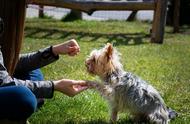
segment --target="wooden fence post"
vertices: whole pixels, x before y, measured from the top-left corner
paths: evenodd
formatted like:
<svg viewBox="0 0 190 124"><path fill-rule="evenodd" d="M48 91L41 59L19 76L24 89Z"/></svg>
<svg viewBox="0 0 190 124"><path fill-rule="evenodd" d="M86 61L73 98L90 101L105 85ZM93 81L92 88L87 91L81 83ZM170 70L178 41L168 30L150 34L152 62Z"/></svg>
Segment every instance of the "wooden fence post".
<svg viewBox="0 0 190 124"><path fill-rule="evenodd" d="M0 44L2 48L2 51L4 59L4 63L10 75L12 75L14 71L19 55L20 50L23 38L24 28L25 15L26 5L26 0L0 0L0 17L3 19L4 23L4 32L3 34L0 38Z"/></svg>
<svg viewBox="0 0 190 124"><path fill-rule="evenodd" d="M179 25L180 21L179 23L180 17L180 0L174 0L174 5L173 18L173 31L174 33L179 32Z"/></svg>
<svg viewBox="0 0 190 124"><path fill-rule="evenodd" d="M151 42L158 43L163 43L164 34L165 28L166 18L167 8L167 4L168 0L156 0L156 6L154 12L153 24L152 28L151 37Z"/></svg>
<svg viewBox="0 0 190 124"><path fill-rule="evenodd" d="M136 10L134 10L134 12L133 10L127 19L127 21L133 21L137 18L136 17L138 11Z"/></svg>
<svg viewBox="0 0 190 124"><path fill-rule="evenodd" d="M43 5L39 5L39 10L38 17L40 18L44 18L44 9L43 11L44 7Z"/></svg>

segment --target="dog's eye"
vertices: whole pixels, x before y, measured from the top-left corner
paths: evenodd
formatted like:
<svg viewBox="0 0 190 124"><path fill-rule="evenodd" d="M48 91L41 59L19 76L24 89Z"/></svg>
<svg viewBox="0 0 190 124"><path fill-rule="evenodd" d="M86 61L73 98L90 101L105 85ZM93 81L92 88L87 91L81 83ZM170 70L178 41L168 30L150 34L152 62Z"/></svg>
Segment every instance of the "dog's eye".
<svg viewBox="0 0 190 124"><path fill-rule="evenodd" d="M94 62L96 62L95 56L92 60Z"/></svg>

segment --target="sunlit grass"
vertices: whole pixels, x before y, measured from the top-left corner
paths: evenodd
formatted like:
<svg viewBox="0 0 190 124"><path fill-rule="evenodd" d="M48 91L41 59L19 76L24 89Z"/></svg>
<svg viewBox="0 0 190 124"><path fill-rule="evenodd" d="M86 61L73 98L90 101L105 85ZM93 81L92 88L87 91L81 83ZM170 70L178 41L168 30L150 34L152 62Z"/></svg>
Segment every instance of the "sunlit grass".
<svg viewBox="0 0 190 124"><path fill-rule="evenodd" d="M85 59L93 49L102 47L108 42L112 43L122 55L121 59L125 69L127 71L133 72L151 83L155 88L159 90L167 105L179 112L179 117L170 123L175 124L188 124L190 121L190 49L190 35L186 34L171 34L171 29L167 27L166 30L164 42L162 45L149 43L150 38L148 36L151 24L140 22L110 21L105 21L101 22L97 21L85 21L63 22L55 20L46 19L42 20L36 19L31 19L26 21L25 36L22 52L34 51L47 46L63 42L69 39L74 38L78 41L81 48L81 53L75 57L61 56L58 61L47 66L42 69L46 80L51 80L65 78L75 79L98 80L98 78L87 74L84 64ZM70 98L60 93L55 93L53 98L46 101L44 106L34 114L32 116L29 121L34 124L52 124L75 123L109 123L109 108L106 101L94 90L88 90L73 98ZM128 114L121 114L118 123L130 123L129 116Z"/></svg>

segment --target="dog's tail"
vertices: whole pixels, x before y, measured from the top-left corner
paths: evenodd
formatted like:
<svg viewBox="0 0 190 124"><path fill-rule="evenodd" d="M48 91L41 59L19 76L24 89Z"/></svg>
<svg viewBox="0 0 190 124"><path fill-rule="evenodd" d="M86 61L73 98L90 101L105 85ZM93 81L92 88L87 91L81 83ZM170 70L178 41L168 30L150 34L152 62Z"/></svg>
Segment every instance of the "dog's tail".
<svg viewBox="0 0 190 124"><path fill-rule="evenodd" d="M174 110L168 107L167 106L168 116L170 120L171 120L175 119L178 115L178 113Z"/></svg>

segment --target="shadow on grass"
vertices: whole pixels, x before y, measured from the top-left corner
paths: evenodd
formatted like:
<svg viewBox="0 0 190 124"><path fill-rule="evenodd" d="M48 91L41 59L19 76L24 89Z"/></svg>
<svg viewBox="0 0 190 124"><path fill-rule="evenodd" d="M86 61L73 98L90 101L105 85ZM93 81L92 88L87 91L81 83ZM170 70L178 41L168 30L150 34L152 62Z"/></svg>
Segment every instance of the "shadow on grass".
<svg viewBox="0 0 190 124"><path fill-rule="evenodd" d="M169 34L174 34L175 35L177 33L188 35L190 34L190 25L182 25L181 27L180 25L179 32L173 32L173 28L171 31L164 31Z"/></svg>
<svg viewBox="0 0 190 124"><path fill-rule="evenodd" d="M34 24L35 23L39 24L39 18L37 17L35 18L33 18L28 20L26 19L25 23L30 24ZM53 23L57 22L57 20L44 18L42 18L41 17L40 22L46 23L44 22L49 23Z"/></svg>
<svg viewBox="0 0 190 124"><path fill-rule="evenodd" d="M83 124L111 124L107 121L98 119L99 120L93 120L85 122L77 122L78 123ZM116 124L133 124L135 123L131 120L128 120L124 119L122 120L118 120ZM76 123L75 121L70 120L66 122L63 123L66 124L76 124Z"/></svg>
<svg viewBox="0 0 190 124"><path fill-rule="evenodd" d="M88 39L88 41L91 41L91 42L99 40L101 38L107 39L107 43L108 42L114 43L115 46L120 45L137 45L150 43L146 40L150 37L148 34L142 33L97 33L78 31L67 31L59 29L49 29L37 27L26 27L25 30L25 35L26 37L44 39L62 39L66 38L73 37L79 40L83 39L85 41L84 39ZM90 37L90 40L89 39Z"/></svg>

